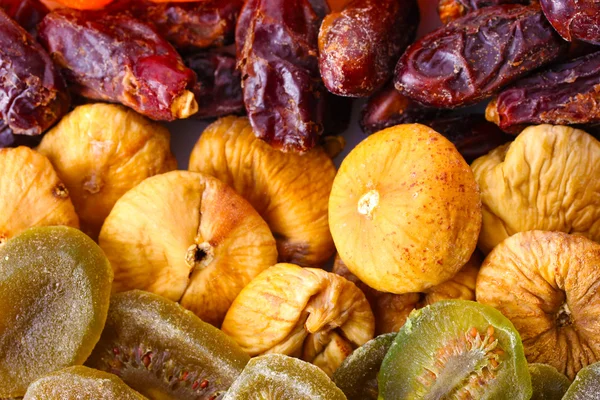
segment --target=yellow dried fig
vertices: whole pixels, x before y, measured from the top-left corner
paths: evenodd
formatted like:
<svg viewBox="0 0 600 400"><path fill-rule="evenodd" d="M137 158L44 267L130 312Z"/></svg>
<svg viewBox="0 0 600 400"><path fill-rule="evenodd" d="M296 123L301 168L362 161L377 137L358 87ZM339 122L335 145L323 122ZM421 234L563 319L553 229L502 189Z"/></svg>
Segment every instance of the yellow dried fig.
<svg viewBox="0 0 600 400"><path fill-rule="evenodd" d="M160 124L151 121L129 109L118 105L97 103L80 106L62 119L59 124L46 134L37 150L49 158L60 177L68 188L76 211L80 218L82 230L93 238L97 238L102 225L117 200L126 192L148 177L177 169L177 163L170 150L170 135L168 130Z"/></svg>
<svg viewBox="0 0 600 400"><path fill-rule="evenodd" d="M0 247L4 244L7 240L29 227L40 226L62 225L79 228L79 220L76 214L67 189L46 157L26 147L0 149Z"/></svg>
<svg viewBox="0 0 600 400"><path fill-rule="evenodd" d="M479 244L480 249L487 253L506 238L518 232L533 230L557 231L581 234L595 241L600 241L600 205L598 194L600 190L600 142L584 131L564 126L540 125L526 128L512 143L501 146L473 162L472 168L480 188L483 207L483 221Z"/></svg>
<svg viewBox="0 0 600 400"><path fill-rule="evenodd" d="M350 272L339 256L336 257L332 272L340 275L356 284L358 288L362 290L370 304L375 317L376 328L375 332L376 336L386 333L399 331L406 321L409 315L414 309L418 309L442 300L458 299L467 300L475 300L475 287L477 275L482 261L480 254L476 250L471 258L455 276L448 281L432 287L421 293L413 293L397 294L381 292L371 288L359 280L355 275Z"/></svg>
<svg viewBox="0 0 600 400"><path fill-rule="evenodd" d="M98 242L111 262L115 273L113 290L118 292L136 289L150 291L177 302L211 324L219 326L229 307L242 288L259 273L276 262L277 256L275 241L267 225L249 203L229 187L215 178L198 173L183 171L174 171L146 179L118 200L102 228Z"/></svg>
<svg viewBox="0 0 600 400"><path fill-rule="evenodd" d="M319 267L331 258L335 251L328 224L328 198L336 171L333 163L323 148L318 147L304 154L299 154L292 152L284 153L274 149L270 145L255 137L247 117L226 117L215 122L204 131L192 152L189 166L190 170L205 173L216 177L232 187L253 205L270 227L276 239L280 262L289 262L302 266Z"/></svg>
<svg viewBox="0 0 600 400"><path fill-rule="evenodd" d="M318 366L330 376L352 351L372 338L374 333L374 317L364 294L351 282L340 276L320 269L304 268L291 264L278 264L261 273L243 289L233 303L226 316L222 327L223 331L230 336L248 353L252 356L269 353L279 353L301 358Z"/></svg>
<svg viewBox="0 0 600 400"><path fill-rule="evenodd" d="M503 313L514 324L522 339L528 362L549 364L572 379L581 368L598 361L600 354L600 271L600 245L580 235L570 235L560 232L530 231L516 234L506 239L493 249L484 262L477 280L476 293L479 302L493 306Z"/></svg>
<svg viewBox="0 0 600 400"><path fill-rule="evenodd" d="M477 186L471 170L452 143L441 135L426 126L417 124L406 124L389 128L372 135L359 144L344 160L334 182L329 203L329 221L333 237L340 256L352 273L369 286L380 291L399 294L424 291L453 277L469 259L475 249L481 223L481 205Z"/></svg>

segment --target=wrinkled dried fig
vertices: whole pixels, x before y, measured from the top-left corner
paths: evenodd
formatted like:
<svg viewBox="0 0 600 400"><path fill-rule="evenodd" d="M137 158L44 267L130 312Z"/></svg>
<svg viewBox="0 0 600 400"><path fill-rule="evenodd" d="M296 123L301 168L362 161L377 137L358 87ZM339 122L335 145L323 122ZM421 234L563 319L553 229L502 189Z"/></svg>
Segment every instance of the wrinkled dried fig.
<svg viewBox="0 0 600 400"><path fill-rule="evenodd" d="M316 365L325 371L330 376L352 351L372 338L374 333L374 316L364 295L353 283L337 275L320 269L304 268L291 264L278 264L261 273L243 289L228 311L222 326L223 331L230 336L247 352L252 356L268 353L279 353L299 357Z"/></svg>
<svg viewBox="0 0 600 400"><path fill-rule="evenodd" d="M100 245L111 262L115 272L114 291L120 292L135 289L150 291L177 302L211 324L218 326L238 293L256 275L276 262L277 256L275 241L266 223L247 202L226 185L214 178L198 173L183 171L174 171L146 179L118 200L102 228L99 239Z"/></svg>
<svg viewBox="0 0 600 400"><path fill-rule="evenodd" d="M170 135L168 130L161 125L151 121L131 110L118 105L96 103L78 107L61 120L59 124L45 135L37 150L50 159L57 172L69 191L77 213L80 218L82 230L93 238L97 238L102 225L117 200L126 192L148 177L177 169L177 163L170 150Z"/></svg>
<svg viewBox="0 0 600 400"><path fill-rule="evenodd" d="M476 288L477 301L495 307L511 320L519 332L525 349L525 354L529 362L550 364L571 379L584 367L597 361L600 353L600 294L598 290L600 283L600 245L580 235L570 235L560 232L530 231L515 234L502 242L492 250L482 265Z"/></svg>
<svg viewBox="0 0 600 400"><path fill-rule="evenodd" d="M30 227L37 226L64 225L79 228L79 220L76 214L67 189L46 157L24 146L12 149L0 149L0 211L0 247L13 236Z"/></svg>
<svg viewBox="0 0 600 400"><path fill-rule="evenodd" d="M487 253L504 239L518 232L533 230L558 231L581 234L593 240L600 240L600 207L597 194L600 190L600 142L583 131L564 126L540 125L526 128L513 143L501 146L475 161L472 168L480 188L483 207L483 221L479 244L480 249Z"/></svg>
<svg viewBox="0 0 600 400"><path fill-rule="evenodd" d="M335 250L329 229L327 217L328 209L328 198L336 171L333 163L322 147L317 147L302 155L292 152L284 153L274 149L266 143L254 136L251 126L247 118L227 117L215 122L205 130L193 150L190 161L189 169L214 176L231 186L251 204L265 220L271 229L276 239L280 262L289 262L303 266L314 267L323 265L333 254Z"/></svg>

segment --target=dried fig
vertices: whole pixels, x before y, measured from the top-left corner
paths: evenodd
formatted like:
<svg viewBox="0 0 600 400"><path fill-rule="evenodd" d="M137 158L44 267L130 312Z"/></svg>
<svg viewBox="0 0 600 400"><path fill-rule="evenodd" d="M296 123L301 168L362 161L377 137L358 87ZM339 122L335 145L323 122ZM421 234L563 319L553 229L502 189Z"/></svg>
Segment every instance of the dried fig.
<svg viewBox="0 0 600 400"><path fill-rule="evenodd" d="M389 128L372 135L358 145L344 160L334 182L329 201L329 221L332 235L340 256L352 273L375 290L399 294L424 291L453 277L467 262L475 249L481 223L481 205L477 185L469 167L451 142L427 126L416 124L406 124Z"/></svg>
<svg viewBox="0 0 600 400"><path fill-rule="evenodd" d="M275 241L266 223L247 202L226 185L214 178L198 173L183 171L175 171L146 179L119 199L102 227L99 242L112 264L115 274L114 291L119 292L134 289L146 290L178 302L205 321L218 326L238 293L256 275L276 262L277 256Z"/></svg>
<svg viewBox="0 0 600 400"><path fill-rule="evenodd" d="M291 152L287 153L280 152L254 136L251 126L247 118L226 117L217 121L205 130L192 151L189 169L214 176L231 186L251 204L265 220L271 229L276 239L280 262L290 262L303 266L314 267L323 265L332 256L335 251L327 220L328 206L327 201L336 172L333 162L320 146L302 155Z"/></svg>
<svg viewBox="0 0 600 400"><path fill-rule="evenodd" d="M64 225L79 228L79 220L76 214L67 189L46 157L24 146L12 149L0 149L0 211L0 247L13 236L30 227L37 226Z"/></svg>
<svg viewBox="0 0 600 400"><path fill-rule="evenodd" d="M572 380L580 369L597 361L600 353L600 294L597 289L600 284L600 245L580 235L571 235L561 232L530 231L518 233L508 238L495 247L484 262L477 280L476 295L479 302L495 307L511 320L519 332L525 349L525 354L529 362L544 363L551 365Z"/></svg>
<svg viewBox="0 0 600 400"><path fill-rule="evenodd" d="M68 189L81 223L82 230L93 238L97 238L102 225L117 200L126 192L148 177L177 169L177 163L170 150L170 135L167 129L122 106L97 103L80 106L69 114L54 128L48 132L37 149L42 154L49 158Z"/></svg>
<svg viewBox="0 0 600 400"><path fill-rule="evenodd" d="M230 336L248 353L252 356L269 353L279 353L299 357L316 365L330 375L334 372L353 349L365 343L373 337L374 329L374 317L365 296L354 284L339 276L320 269L304 268L291 264L278 264L261 273L242 290L227 313L221 329Z"/></svg>
<svg viewBox="0 0 600 400"><path fill-rule="evenodd" d="M479 244L480 249L486 253L503 240L519 231L538 230L558 231L581 234L593 240L600 240L600 207L598 203L598 192L600 188L600 142L584 132L570 127L562 126L540 125L525 129L513 143L501 146L475 161L472 168L480 188L483 207L483 221Z"/></svg>

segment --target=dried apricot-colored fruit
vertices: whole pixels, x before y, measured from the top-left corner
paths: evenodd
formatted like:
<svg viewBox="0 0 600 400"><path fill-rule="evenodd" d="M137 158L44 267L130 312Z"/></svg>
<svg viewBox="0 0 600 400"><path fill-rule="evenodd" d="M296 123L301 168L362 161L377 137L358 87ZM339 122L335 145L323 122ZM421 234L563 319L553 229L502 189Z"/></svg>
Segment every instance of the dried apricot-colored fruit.
<svg viewBox="0 0 600 400"><path fill-rule="evenodd" d="M322 266L335 252L327 218L328 208L328 198L336 171L333 163L322 147L317 147L302 155L291 152L287 153L280 152L254 136L251 126L247 118L228 117L219 120L205 130L192 152L189 169L214 176L232 187L247 200L248 200L269 225L276 239L280 262L289 262L303 266Z"/></svg>
<svg viewBox="0 0 600 400"><path fill-rule="evenodd" d="M480 249L487 253L504 239L518 232L533 230L558 231L581 234L593 240L600 240L600 206L597 201L600 188L600 142L584 132L570 127L562 126L540 125L525 129L514 142L497 148L474 162L472 168L480 188L483 207L483 221L479 244Z"/></svg>
<svg viewBox="0 0 600 400"><path fill-rule="evenodd" d="M424 291L453 277L466 263L475 249L481 223L481 205L477 186L471 170L454 146L446 138L424 125L406 124L386 129L371 136L359 144L344 160L334 182L329 202L329 221L333 237L340 256L353 274L374 289L398 294Z"/></svg>
<svg viewBox="0 0 600 400"><path fill-rule="evenodd" d="M560 232L530 231L515 234L502 242L489 254L481 268L476 287L477 301L495 307L511 320L519 332L522 339L528 361L550 364L572 380L581 368L597 361L600 353L600 294L597 289L600 282L600 245L580 235L570 235Z"/></svg>
<svg viewBox="0 0 600 400"><path fill-rule="evenodd" d="M279 353L299 357L316 365L331 375L352 350L371 339L374 332L374 318L365 296L354 284L339 276L320 269L304 268L290 264L278 264L261 273L242 290L227 313L222 327L223 331L234 339L247 352L252 356L268 353Z"/></svg>
<svg viewBox="0 0 600 400"><path fill-rule="evenodd" d="M251 206L232 189L215 178L198 173L183 171L174 171L146 179L118 200L102 228L99 239L100 245L111 262L115 273L114 292L141 289L155 293L177 302L211 324L219 325L233 301L243 287L256 275L276 262L277 256L275 241L267 225Z"/></svg>
<svg viewBox="0 0 600 400"><path fill-rule="evenodd" d="M86 10L99 9L105 6L114 0L56 0L61 4L68 7L77 9ZM172 1L174 0L169 0Z"/></svg>
<svg viewBox="0 0 600 400"><path fill-rule="evenodd" d="M30 227L37 226L64 225L79 228L79 222L69 195L67 188L59 178L50 161L44 156L35 151L25 147L19 147L12 149L0 149L0 211L0 246L13 236Z"/></svg>
<svg viewBox="0 0 600 400"><path fill-rule="evenodd" d="M47 133L37 150L49 158L68 189L81 223L82 230L93 238L97 238L102 224L116 202L122 195L148 177L177 169L176 161L170 150L170 134L166 128L122 106L98 103L78 107L63 119L57 126Z"/></svg>

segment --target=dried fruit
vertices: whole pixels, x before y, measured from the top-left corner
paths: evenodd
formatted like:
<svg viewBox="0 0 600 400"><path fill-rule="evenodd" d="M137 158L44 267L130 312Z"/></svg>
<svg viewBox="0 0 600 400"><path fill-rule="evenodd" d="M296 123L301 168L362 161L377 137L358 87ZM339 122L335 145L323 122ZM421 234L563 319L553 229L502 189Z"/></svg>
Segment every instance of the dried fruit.
<svg viewBox="0 0 600 400"><path fill-rule="evenodd" d="M71 8L85 10L95 9L99 9L105 6L114 0L54 0L63 5Z"/></svg>
<svg viewBox="0 0 600 400"><path fill-rule="evenodd" d="M289 262L303 266L321 266L329 260L335 251L328 224L328 198L336 171L333 162L321 147L317 147L302 155L280 152L255 137L247 118L228 117L218 120L204 131L192 152L189 169L214 176L232 187L250 203L266 221L277 241L280 262Z"/></svg>
<svg viewBox="0 0 600 400"><path fill-rule="evenodd" d="M343 391L348 400L377 400L378 396L378 390L377 375L379 372L381 364L386 354L396 337L396 333L388 333L377 337L369 341L357 349L349 356L344 361L334 373L332 379L335 384Z"/></svg>
<svg viewBox="0 0 600 400"><path fill-rule="evenodd" d="M82 366L74 366L51 373L39 379L31 384L27 390L23 400L44 400L49 399L74 400L111 400L115 399L126 400L144 400L146 398L130 388L121 380L117 376Z"/></svg>
<svg viewBox="0 0 600 400"><path fill-rule="evenodd" d="M365 296L354 284L339 276L320 269L304 268L291 264L277 264L258 275L242 290L229 309L223 323L222 330L231 337L251 356L269 353L279 353L299 357L318 366L330 376L353 350L373 338L374 328L374 318Z"/></svg>
<svg viewBox="0 0 600 400"><path fill-rule="evenodd" d="M600 380L600 363L596 363L584 368L578 373L576 378L563 398L565 400L584 400L597 398L599 390L598 383Z"/></svg>
<svg viewBox="0 0 600 400"><path fill-rule="evenodd" d="M600 271L597 267L600 260L600 245L580 235L570 235L560 232L531 231L516 233L496 246L488 256L481 268L476 287L477 301L495 307L511 320L519 332L522 339L528 361L549 364L572 380L581 368L596 361L600 350L600 294L596 289L600 281Z"/></svg>
<svg viewBox="0 0 600 400"><path fill-rule="evenodd" d="M88 237L76 229L65 227L37 227L28 230L13 238L0 248L0 337L0 397L23 396L30 383L50 372L66 367L84 363L99 339L106 320L113 274L109 263L99 247Z"/></svg>
<svg viewBox="0 0 600 400"><path fill-rule="evenodd" d="M204 321L219 326L231 304L242 288L259 273L276 262L277 256L275 241L266 223L250 205L230 188L218 180L202 174L184 171L174 171L146 179L119 199L102 227L99 242L115 270L114 291L119 292L134 289L147 290L177 302L197 315Z"/></svg>
<svg viewBox="0 0 600 400"><path fill-rule="evenodd" d="M469 13L482 8L487 7L505 4L529 4L530 0L439 0L438 11L439 16L443 24L453 21Z"/></svg>
<svg viewBox="0 0 600 400"><path fill-rule="evenodd" d="M8 15L10 17L18 23L33 36L37 33L37 25L49 11L47 7L38 0L0 0L0 8L3 8Z"/></svg>
<svg viewBox="0 0 600 400"><path fill-rule="evenodd" d="M528 367L531 377L533 393L531 400L561 400L571 384L571 381L564 375L560 373L553 367L547 364L535 363L530 363Z"/></svg>
<svg viewBox="0 0 600 400"><path fill-rule="evenodd" d="M477 185L469 167L453 145L441 135L423 125L412 124L392 127L372 135L358 145L344 160L334 182L329 201L329 223L335 244L341 258L353 274L375 290L399 294L424 291L453 277L469 259L475 248L481 224L481 205Z"/></svg>
<svg viewBox="0 0 600 400"><path fill-rule="evenodd" d="M600 122L600 108L597 102L597 92L600 88L600 52L596 52L565 63L557 65L536 75L522 79L500 92L497 98L490 102L486 110L487 119L495 123L504 130L518 132L524 126L533 124L548 123L560 125L581 124L591 124Z"/></svg>
<svg viewBox="0 0 600 400"><path fill-rule="evenodd" d="M470 13L423 37L408 48L398 63L395 74L395 87L408 97L425 105L443 108L453 108L473 104L492 95L508 84L538 68L557 60L567 50L567 45L553 29L545 18L539 6L502 5L484 8Z"/></svg>
<svg viewBox="0 0 600 400"><path fill-rule="evenodd" d="M329 91L340 96L359 97L366 97L381 87L392 77L393 69L399 58L409 44L414 40L419 22L419 8L416 0L353 0L340 12L329 14L322 23L319 35L319 65L323 81Z"/></svg>
<svg viewBox="0 0 600 400"><path fill-rule="evenodd" d="M596 44L600 44L600 31L599 27L600 21L600 4L594 1L564 0L540 0L540 4L545 16L556 30L565 40L569 41L580 40Z"/></svg>
<svg viewBox="0 0 600 400"><path fill-rule="evenodd" d="M437 303L412 313L406 324L399 332L383 361L379 375L379 399L414 399L418 398L439 399L445 398L466 399L524 399L530 399L532 393L531 382L518 333L508 319L491 307L468 301L458 300L450 300Z"/></svg>
<svg viewBox="0 0 600 400"><path fill-rule="evenodd" d="M125 14L113 15L102 12L84 12L73 10L63 9L54 11L46 16L39 27L39 39L62 70L72 90L77 94L87 98L121 103L152 119L170 121L191 116L197 111L198 107L193 94L190 90L195 85L195 75L190 69L186 68L180 56L170 44L160 37L152 27Z"/></svg>
<svg viewBox="0 0 600 400"><path fill-rule="evenodd" d="M142 291L135 290L129 292L119 293L112 296L105 330L96 348L85 365L116 374L131 387L152 399L181 399L189 400L214 399L232 384L249 360L248 355L243 352L236 343L216 328L202 321L193 314L177 304L160 296Z"/></svg>
<svg viewBox="0 0 600 400"><path fill-rule="evenodd" d="M9 239L30 227L39 226L64 225L79 228L79 220L76 214L67 189L56 173L49 160L37 152L25 147L19 147L14 149L0 149L0 211L0 248Z"/></svg>
<svg viewBox="0 0 600 400"><path fill-rule="evenodd" d="M318 19L307 0L247 0L242 9L236 29L236 40L238 59L242 74L242 84L246 109L256 135L278 149L285 151L306 152L315 146L323 130L324 98L325 92L319 73L317 54Z"/></svg>
<svg viewBox="0 0 600 400"><path fill-rule="evenodd" d="M269 354L252 359L231 388L225 395L224 400L264 399L281 400L295 399L328 400L346 400L345 396L329 379L324 373L317 368L303 361L283 355L275 354Z"/></svg>
<svg viewBox="0 0 600 400"><path fill-rule="evenodd" d="M473 162L472 168L481 192L483 207L483 222L478 247L486 253L503 240L517 232L533 230L558 231L581 234L594 240L600 240L600 208L597 202L597 195L600 173L600 143L591 136L580 130L562 126L541 125L525 129L511 144L501 146Z"/></svg>

